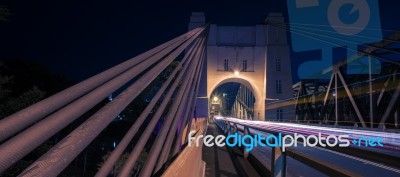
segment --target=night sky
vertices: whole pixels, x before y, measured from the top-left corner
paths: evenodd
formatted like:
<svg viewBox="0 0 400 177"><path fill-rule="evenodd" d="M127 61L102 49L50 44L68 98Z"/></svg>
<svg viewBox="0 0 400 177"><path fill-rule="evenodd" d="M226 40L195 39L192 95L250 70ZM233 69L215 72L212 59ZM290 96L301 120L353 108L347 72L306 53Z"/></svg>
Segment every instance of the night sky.
<svg viewBox="0 0 400 177"><path fill-rule="evenodd" d="M48 0L44 1L34 1L0 0L0 5L6 5L14 15L9 18L9 22L0 22L0 59L15 59L38 62L44 65L54 72L64 74L73 81L80 81L150 49L187 31L187 25L192 11L201 11L205 12L207 22L223 25L254 25L263 21L269 12L282 12L287 17L286 1L278 0L249 1L241 0L216 0L174 1L169 0L129 1L120 2L112 1L67 0L61 1ZM381 21L383 29L400 29L400 23L396 22L400 16L398 9L400 3L396 1L380 1ZM296 68L302 58L306 58L302 55L291 55L300 59L292 63Z"/></svg>

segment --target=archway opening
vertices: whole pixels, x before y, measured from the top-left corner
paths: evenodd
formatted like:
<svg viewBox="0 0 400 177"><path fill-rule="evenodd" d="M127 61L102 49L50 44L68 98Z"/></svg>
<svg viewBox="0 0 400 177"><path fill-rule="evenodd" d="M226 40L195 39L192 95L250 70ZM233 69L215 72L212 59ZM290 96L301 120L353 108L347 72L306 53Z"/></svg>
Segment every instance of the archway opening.
<svg viewBox="0 0 400 177"><path fill-rule="evenodd" d="M236 82L226 82L217 86L211 93L209 99L209 116L212 122L215 117L232 117L236 118L249 120L253 120L255 116L254 113L254 106L256 98L253 93L253 89L243 84Z"/></svg>

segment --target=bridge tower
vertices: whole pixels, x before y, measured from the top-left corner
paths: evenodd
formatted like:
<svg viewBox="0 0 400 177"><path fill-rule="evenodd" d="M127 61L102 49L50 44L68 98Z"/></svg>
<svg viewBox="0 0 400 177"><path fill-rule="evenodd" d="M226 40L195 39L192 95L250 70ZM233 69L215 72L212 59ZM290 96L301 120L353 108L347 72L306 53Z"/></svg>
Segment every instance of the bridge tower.
<svg viewBox="0 0 400 177"><path fill-rule="evenodd" d="M207 48L207 58L203 72L197 100L197 116L206 117L209 115L209 100L214 89L225 83L232 82L239 83L251 91L255 98L254 103L254 115L253 120L259 120L283 118L290 118L293 116L283 116L277 117L278 113L284 115L294 111L288 108L273 109L266 111L266 104L270 98L277 100L292 98L292 83L290 63L290 51L285 30L276 28L265 24L260 24L253 26L222 26L215 24L211 24L209 30ZM205 24L205 18L203 13L193 12L188 26L189 30ZM283 23L284 22L282 14L271 13L266 20Z"/></svg>
<svg viewBox="0 0 400 177"><path fill-rule="evenodd" d="M275 27L280 25L278 25L266 25L266 56L267 60L266 74L267 72L266 81L266 89L267 93L266 102L266 119L270 120L285 119L295 119L295 109L294 105L281 106L281 107L272 109L268 107L268 103L275 102L284 102L291 101L293 97L292 78L292 73L290 51L290 47L288 43L287 32L284 28ZM267 24L285 24L284 18L281 13L270 13L266 21Z"/></svg>

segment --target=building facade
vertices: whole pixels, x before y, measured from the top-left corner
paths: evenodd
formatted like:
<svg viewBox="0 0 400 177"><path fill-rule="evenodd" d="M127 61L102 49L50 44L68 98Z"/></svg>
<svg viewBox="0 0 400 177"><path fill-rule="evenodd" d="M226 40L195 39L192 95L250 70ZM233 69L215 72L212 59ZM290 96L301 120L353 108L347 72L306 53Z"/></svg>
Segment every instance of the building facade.
<svg viewBox="0 0 400 177"><path fill-rule="evenodd" d="M289 106L277 109L268 109L267 104L273 101L287 100L292 98L292 84L290 54L290 49L287 40L287 35L286 30L271 25L263 24L252 26L220 26L216 24L211 24L209 30L207 48L207 58L203 72L197 100L197 115L207 117L209 114L209 101L211 94L219 85L230 82L234 82L239 83L251 91L254 96L253 115L252 120L279 119L295 119L294 114L294 106ZM205 24L205 17L203 13L192 13L191 20L188 27L190 30ZM276 13L272 13L267 17L266 22L283 23L284 21L282 14Z"/></svg>

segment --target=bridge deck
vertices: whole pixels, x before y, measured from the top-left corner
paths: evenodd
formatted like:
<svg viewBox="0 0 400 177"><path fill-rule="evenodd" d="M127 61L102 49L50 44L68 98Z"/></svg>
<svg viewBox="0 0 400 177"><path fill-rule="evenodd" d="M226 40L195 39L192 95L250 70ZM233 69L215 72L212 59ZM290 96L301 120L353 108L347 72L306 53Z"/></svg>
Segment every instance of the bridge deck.
<svg viewBox="0 0 400 177"><path fill-rule="evenodd" d="M255 177L260 176L247 160L243 158L243 154L237 149L230 148L226 146L222 147L215 146L209 147L203 145L202 159L206 162L205 175L207 177L221 177L225 176L230 177L244 177L248 176ZM223 134L218 128L215 124L210 124L207 129L207 135L212 135L217 136Z"/></svg>
<svg viewBox="0 0 400 177"><path fill-rule="evenodd" d="M251 165L249 161L243 158L243 154L239 148L221 147L214 146L208 147L203 145L202 159L206 162L205 175L207 177L212 177L227 176L231 177L242 176L260 176L256 169ZM290 157L288 157L287 162L287 177L321 177L328 176ZM251 155L255 157L258 162L268 170L271 164L269 155L271 150L270 148L263 148L257 147L251 151ZM215 136L224 134L215 124L209 124L207 131L207 135L211 135Z"/></svg>

